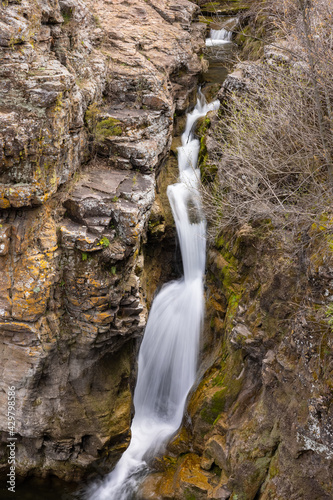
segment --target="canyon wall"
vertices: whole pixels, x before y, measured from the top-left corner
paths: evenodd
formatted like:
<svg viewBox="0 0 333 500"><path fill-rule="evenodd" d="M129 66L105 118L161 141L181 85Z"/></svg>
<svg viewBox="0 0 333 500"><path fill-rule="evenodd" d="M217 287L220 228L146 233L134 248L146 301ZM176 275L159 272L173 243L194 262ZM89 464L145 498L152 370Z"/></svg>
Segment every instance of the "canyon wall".
<svg viewBox="0 0 333 500"><path fill-rule="evenodd" d="M198 56L203 46L206 25L193 23L199 8L185 0L96 0L20 0L2 2L0 9L0 138L1 144L0 195L0 262L1 408L6 408L8 386L16 386L17 473L80 480L87 470L109 471L128 444L137 348L156 286L169 276L168 261L174 248L169 247L164 236L172 226L163 192L156 193L156 174L160 172L158 188L175 176L174 158L167 160L173 133L175 115L181 115L193 99L202 62ZM331 305L333 294L331 213L299 235L302 251L295 252L293 232L283 231L277 235L269 219L222 232L209 246L207 261L206 315L198 380L190 395L182 426L142 487L142 497L158 500L230 499L235 500L320 500L332 498L332 362ZM219 116L212 115L197 129L201 137L201 168L205 178L212 178L219 149ZM247 92L256 73L243 62L227 79L218 97L227 101L230 91ZM1 470L7 470L7 418L1 411ZM218 2L224 13L236 12L241 2ZM212 3L202 5L207 15L218 7ZM266 63L277 54L266 53Z"/></svg>
<svg viewBox="0 0 333 500"><path fill-rule="evenodd" d="M9 0L0 5L0 156L0 300L1 380L0 407L7 408L7 387L15 386L16 400L17 474L35 473L39 476L53 474L66 479L79 479L88 466L106 456L109 469L127 445L132 411L132 395L137 339L142 336L146 318L146 303L143 286L146 281L142 249L155 196L155 174L169 154L175 113L182 113L195 96L197 76L201 69L200 51L203 44L205 27L192 22L199 8L186 0L133 0L126 2L115 0ZM7 416L1 410L0 423L2 432L1 463L4 471L7 465Z"/></svg>

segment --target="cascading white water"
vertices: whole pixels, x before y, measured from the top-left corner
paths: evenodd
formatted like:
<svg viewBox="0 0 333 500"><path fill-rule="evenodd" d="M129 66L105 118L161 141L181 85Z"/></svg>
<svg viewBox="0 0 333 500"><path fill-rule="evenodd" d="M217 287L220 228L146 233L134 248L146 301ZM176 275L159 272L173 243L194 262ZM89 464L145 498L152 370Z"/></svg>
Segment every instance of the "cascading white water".
<svg viewBox="0 0 333 500"><path fill-rule="evenodd" d="M186 128L182 136L182 146L178 148L179 182L168 187L167 192L175 221L183 261L184 275L182 279L166 284L155 298L150 312L138 360L138 377L134 397L135 414L131 429L132 436L130 444L112 473L107 477L101 485L95 485L88 493L86 498L90 500L125 500L130 498L136 488L138 473L146 468L147 460L155 455L181 424L186 397L195 380L199 341L204 311L203 280L205 265L205 249L206 245L205 226L198 189L200 180L200 171L196 168L199 150L199 142L194 135L194 127L197 120L211 110L219 109L219 100L208 104L200 91L195 109L187 117Z"/></svg>
<svg viewBox="0 0 333 500"><path fill-rule="evenodd" d="M213 28L210 32L210 37L206 39L206 45L207 47L212 46L216 46L231 43L232 37L232 31L229 31L224 28L220 29L222 30L213 30Z"/></svg>

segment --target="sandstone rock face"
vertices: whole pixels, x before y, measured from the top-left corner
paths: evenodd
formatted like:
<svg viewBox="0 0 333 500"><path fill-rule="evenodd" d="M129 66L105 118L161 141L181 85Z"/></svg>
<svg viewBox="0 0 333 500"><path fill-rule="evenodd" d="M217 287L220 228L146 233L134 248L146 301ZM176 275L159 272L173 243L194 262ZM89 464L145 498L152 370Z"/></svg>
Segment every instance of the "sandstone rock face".
<svg viewBox="0 0 333 500"><path fill-rule="evenodd" d="M169 152L174 114L184 111L196 91L196 77L202 67L197 54L203 45L203 27L191 22L198 8L186 0L132 0L126 3L115 0L82 0L8 1L0 5L0 271L1 407L6 408L8 386L16 386L17 472L21 474L34 471L40 476L52 473L68 479L76 479L107 450L109 463L114 463L127 444L131 415L134 355L146 321L146 306L142 288L144 268L142 248L155 195L155 173ZM6 439L7 420L3 411L0 418L2 433L1 463L4 470L7 463Z"/></svg>

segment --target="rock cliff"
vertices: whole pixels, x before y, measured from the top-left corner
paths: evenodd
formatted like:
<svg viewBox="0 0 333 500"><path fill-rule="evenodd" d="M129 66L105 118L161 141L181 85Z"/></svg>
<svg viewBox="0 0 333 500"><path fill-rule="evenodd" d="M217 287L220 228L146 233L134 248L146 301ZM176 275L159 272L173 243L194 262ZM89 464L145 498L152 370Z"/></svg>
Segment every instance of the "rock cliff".
<svg viewBox="0 0 333 500"><path fill-rule="evenodd" d="M207 321L205 331L203 375L189 399L188 409L181 429L168 448L168 454L155 465L160 471L150 476L143 488L143 492L154 491L149 498L160 499L232 499L251 500L258 499L283 500L290 498L309 500L315 498L329 500L332 496L332 378L331 333L324 318L320 313L332 291L332 252L322 229L313 228L311 236L318 240L309 249L303 263L295 264L289 240L278 241L269 227L262 226L255 230L244 226L235 235L226 234L219 241L217 248L209 252L208 265Z"/></svg>
<svg viewBox="0 0 333 500"><path fill-rule="evenodd" d="M107 454L110 465L115 462L128 441L131 416L131 393L136 339L142 335L146 317L146 308L143 290L143 261L142 248L155 195L155 174L167 156L170 148L174 114L183 112L195 94L197 74L201 71L200 50L203 44L203 27L192 22L198 8L186 0L96 0L8 0L0 6L0 283L1 383L0 406L6 408L8 386L16 386L17 473L55 474L66 479L78 479L90 463ZM7 418L1 411L0 422L2 433L1 464L6 467Z"/></svg>

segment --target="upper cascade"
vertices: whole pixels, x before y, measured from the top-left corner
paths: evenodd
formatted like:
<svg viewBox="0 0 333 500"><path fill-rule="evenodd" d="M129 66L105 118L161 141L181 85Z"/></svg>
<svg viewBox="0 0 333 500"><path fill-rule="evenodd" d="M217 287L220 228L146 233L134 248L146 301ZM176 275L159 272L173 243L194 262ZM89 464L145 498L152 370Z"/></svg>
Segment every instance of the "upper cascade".
<svg viewBox="0 0 333 500"><path fill-rule="evenodd" d="M206 46L214 46L221 45L229 43L231 43L232 37L232 31L229 31L224 28L220 29L222 30L217 30L211 29L210 33L210 37L206 39Z"/></svg>

